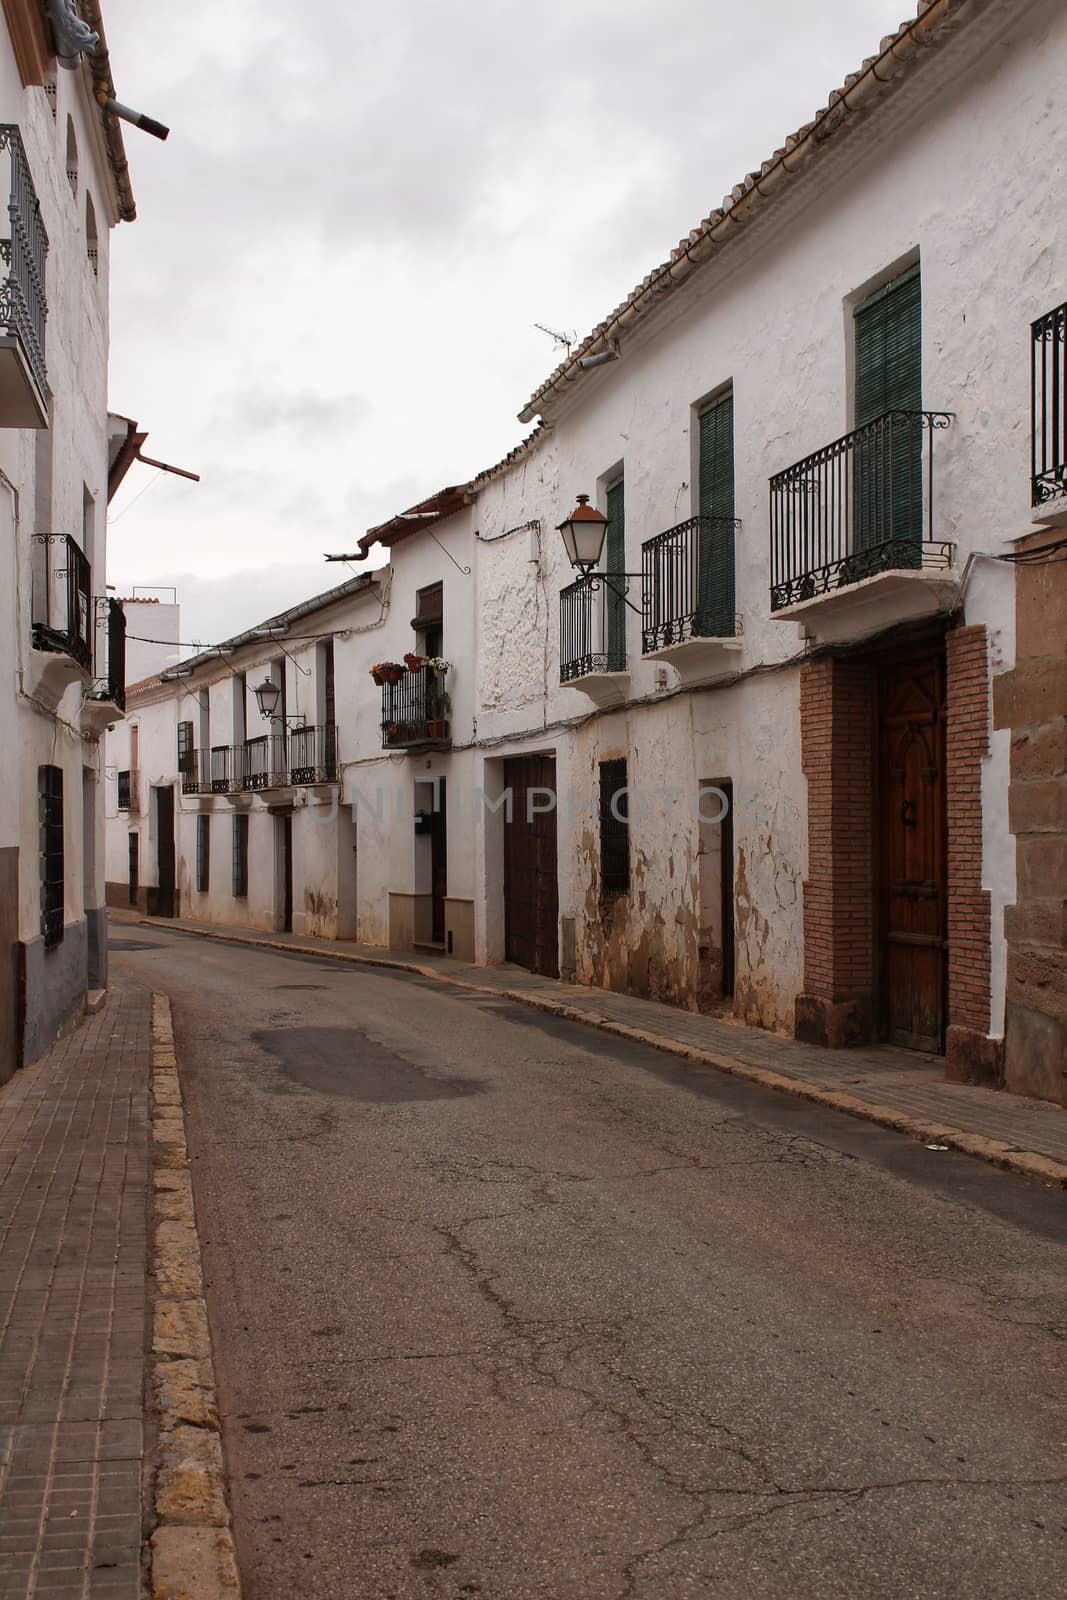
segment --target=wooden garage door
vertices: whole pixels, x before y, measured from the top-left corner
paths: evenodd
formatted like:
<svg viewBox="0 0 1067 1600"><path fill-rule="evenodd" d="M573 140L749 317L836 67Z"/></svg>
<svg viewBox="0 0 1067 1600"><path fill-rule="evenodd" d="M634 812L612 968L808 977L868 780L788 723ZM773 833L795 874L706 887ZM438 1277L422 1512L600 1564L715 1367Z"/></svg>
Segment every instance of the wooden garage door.
<svg viewBox="0 0 1067 1600"><path fill-rule="evenodd" d="M510 816L505 812L504 855L505 937L506 959L549 977L559 976L558 943L557 812L544 810L545 793L530 795L533 790L556 792L556 762L552 755L510 759L504 761L504 780L512 795Z"/></svg>

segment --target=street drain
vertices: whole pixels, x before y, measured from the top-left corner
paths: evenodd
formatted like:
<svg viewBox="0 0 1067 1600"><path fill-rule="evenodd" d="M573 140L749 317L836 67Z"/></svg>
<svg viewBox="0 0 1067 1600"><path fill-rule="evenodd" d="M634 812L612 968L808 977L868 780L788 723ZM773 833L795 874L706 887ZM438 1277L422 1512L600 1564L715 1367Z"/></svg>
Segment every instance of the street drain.
<svg viewBox="0 0 1067 1600"><path fill-rule="evenodd" d="M482 1085L466 1078L437 1076L434 1070L409 1061L355 1028L295 1027L264 1030L251 1034L252 1042L277 1059L284 1074L296 1084L328 1096L350 1098L372 1104L392 1104L457 1098L480 1092Z"/></svg>

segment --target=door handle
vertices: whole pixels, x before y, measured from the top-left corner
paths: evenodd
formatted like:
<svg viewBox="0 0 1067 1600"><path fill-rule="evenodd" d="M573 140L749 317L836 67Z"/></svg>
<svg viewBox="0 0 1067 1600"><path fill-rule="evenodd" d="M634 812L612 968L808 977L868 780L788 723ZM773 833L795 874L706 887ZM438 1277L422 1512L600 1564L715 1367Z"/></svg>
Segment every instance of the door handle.
<svg viewBox="0 0 1067 1600"><path fill-rule="evenodd" d="M913 800L907 799L901 804L900 819L904 826L913 828L917 826L916 809L916 804Z"/></svg>

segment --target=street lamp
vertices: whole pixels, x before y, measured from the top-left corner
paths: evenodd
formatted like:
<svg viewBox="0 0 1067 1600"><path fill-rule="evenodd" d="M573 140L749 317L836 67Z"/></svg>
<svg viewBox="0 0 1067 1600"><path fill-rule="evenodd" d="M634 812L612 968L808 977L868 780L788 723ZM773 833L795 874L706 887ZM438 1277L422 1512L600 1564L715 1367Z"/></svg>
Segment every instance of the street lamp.
<svg viewBox="0 0 1067 1600"><path fill-rule="evenodd" d="M590 504L588 495L578 494L576 507L569 517L558 525L570 563L587 577L599 563L601 556L610 519Z"/></svg>
<svg viewBox="0 0 1067 1600"><path fill-rule="evenodd" d="M607 516L589 504L589 496L579 493L574 511L556 528L561 534L566 552L571 565L580 571L590 590L596 591L603 585L619 600L640 616L641 610L628 599L629 580L642 575L623 571L604 573L594 571L600 561L610 520Z"/></svg>
<svg viewBox="0 0 1067 1600"><path fill-rule="evenodd" d="M254 693L261 716L266 720L273 721L278 708L281 692L279 685L266 677L262 683L254 688Z"/></svg>

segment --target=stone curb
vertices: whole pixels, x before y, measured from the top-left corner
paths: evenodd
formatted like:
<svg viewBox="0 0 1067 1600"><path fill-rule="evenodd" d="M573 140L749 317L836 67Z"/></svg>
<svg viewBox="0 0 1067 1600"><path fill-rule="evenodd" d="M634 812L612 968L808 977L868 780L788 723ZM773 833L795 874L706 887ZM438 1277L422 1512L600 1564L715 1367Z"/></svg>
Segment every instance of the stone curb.
<svg viewBox="0 0 1067 1600"><path fill-rule="evenodd" d="M343 963L416 974L467 991L510 1000L731 1075L876 1124L929 1144L941 1144L1041 1183L1067 1190L1067 1163L992 1138L923 1119L885 1105L805 1079L794 1078L627 1024L530 992L480 985L413 962L331 949L310 949L273 940L218 931L172 927L163 919L138 918L139 925L169 928L170 932L287 954L301 954Z"/></svg>
<svg viewBox="0 0 1067 1600"><path fill-rule="evenodd" d="M170 1005L167 996L155 992L152 998L152 1088L154 1231L153 1269L155 1284L151 1354L151 1392L158 1435L153 1490L154 1531L149 1542L150 1594L153 1600L240 1600L240 1587L227 1493L215 1381Z"/></svg>

